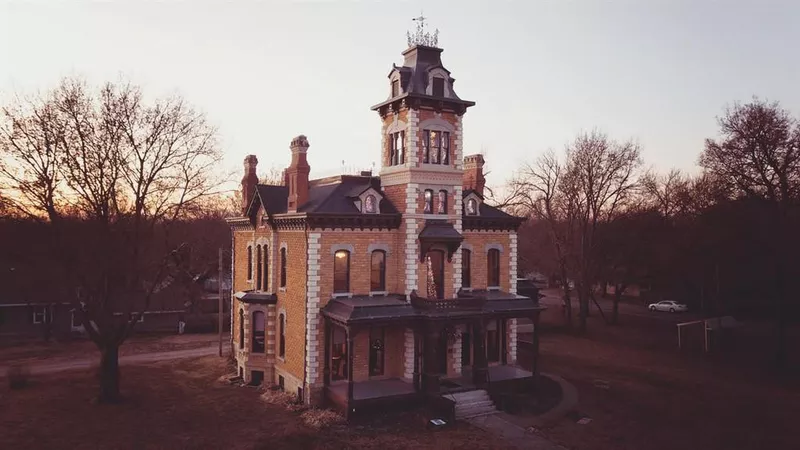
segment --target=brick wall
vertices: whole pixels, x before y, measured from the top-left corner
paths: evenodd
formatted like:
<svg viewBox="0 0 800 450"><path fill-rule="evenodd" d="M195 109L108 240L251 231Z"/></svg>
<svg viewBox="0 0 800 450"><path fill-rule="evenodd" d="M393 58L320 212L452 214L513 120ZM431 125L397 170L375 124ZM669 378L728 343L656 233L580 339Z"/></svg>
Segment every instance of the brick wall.
<svg viewBox="0 0 800 450"><path fill-rule="evenodd" d="M463 234L465 238L463 243L471 247L472 251L471 268L471 283L473 289L487 289L487 277L488 273L486 244L498 244L503 247L500 256L500 289L507 292L511 290L510 275L511 261L510 231L464 231Z"/></svg>
<svg viewBox="0 0 800 450"><path fill-rule="evenodd" d="M371 379L402 378L404 369L403 360L405 332L404 328L394 327L384 327L384 375L380 376L370 377L369 372L370 328L361 329L354 337L353 372L353 378L355 382Z"/></svg>
<svg viewBox="0 0 800 450"><path fill-rule="evenodd" d="M306 235L304 230L279 230L277 234L278 256L280 247L285 246L287 250L287 266L286 289L279 288L280 276L280 257L273 258L276 269L275 285L277 290L277 299L276 309L278 313L285 312L285 358L276 357L276 373L288 374L302 381L304 374L305 350L306 320L307 245Z"/></svg>
<svg viewBox="0 0 800 450"><path fill-rule="evenodd" d="M370 276L371 260L370 245L376 246L385 245L388 249L386 256L386 291L393 293L404 293L404 280L401 276L404 258L403 235L400 230L367 231L337 230L327 230L321 232L320 245L320 306L324 306L333 294L333 281L334 249L339 248L352 250L350 257L350 292L356 295L368 295L370 291Z"/></svg>

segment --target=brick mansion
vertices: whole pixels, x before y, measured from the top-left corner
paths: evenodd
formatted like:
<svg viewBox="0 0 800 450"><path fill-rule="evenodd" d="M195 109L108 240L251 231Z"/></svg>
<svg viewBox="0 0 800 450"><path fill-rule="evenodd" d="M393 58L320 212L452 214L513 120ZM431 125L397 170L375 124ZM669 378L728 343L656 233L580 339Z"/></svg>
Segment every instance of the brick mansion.
<svg viewBox="0 0 800 450"><path fill-rule="evenodd" d="M454 89L454 79L441 62L442 49L433 40L409 40L402 65L391 68L386 89L388 99L372 107L380 118L381 147L379 175L368 172L317 179L310 177L314 151L307 136L296 136L290 143L291 161L281 185L259 184L256 155L245 157L241 216L228 218L232 230L233 264L232 346L239 373L249 383L274 383L309 404L332 406L350 415L382 406L423 403L451 390L484 389L531 377L534 369L517 366L517 319L524 318L536 324L541 310L538 299L517 295L517 230L523 220L484 203L484 158L479 154L464 156L462 117L476 103L459 98Z"/></svg>

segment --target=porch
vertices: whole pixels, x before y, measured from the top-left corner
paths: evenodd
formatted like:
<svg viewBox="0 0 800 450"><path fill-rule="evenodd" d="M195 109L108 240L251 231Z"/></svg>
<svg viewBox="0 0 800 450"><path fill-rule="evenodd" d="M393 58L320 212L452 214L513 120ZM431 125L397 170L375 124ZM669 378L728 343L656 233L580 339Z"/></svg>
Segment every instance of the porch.
<svg viewBox="0 0 800 450"><path fill-rule="evenodd" d="M527 317L536 322L542 307L528 298L500 292L462 294L457 299L439 300L422 299L413 294L409 303L402 296L358 297L331 300L322 311L325 321L324 333L323 388L325 401L349 416L383 410L388 406L394 409L425 404L437 410L453 409L452 401L441 396L451 392L478 390L492 391L513 389L516 384L531 381L536 371L535 364L527 369L516 365L516 334L509 324L511 319Z"/></svg>

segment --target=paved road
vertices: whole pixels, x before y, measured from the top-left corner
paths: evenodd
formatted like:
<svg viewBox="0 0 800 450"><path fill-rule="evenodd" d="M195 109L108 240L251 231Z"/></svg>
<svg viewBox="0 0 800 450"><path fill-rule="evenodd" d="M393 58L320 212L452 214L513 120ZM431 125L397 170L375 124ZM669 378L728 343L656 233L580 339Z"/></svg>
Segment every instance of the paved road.
<svg viewBox="0 0 800 450"><path fill-rule="evenodd" d="M188 358L195 358L205 356L214 355L218 353L218 348L216 345L207 347L193 349L162 352L145 353L120 357L120 365L125 365L142 364ZM28 367L32 375L45 374L95 367L99 364L99 353L94 357L45 363L33 364ZM4 366L0 366L0 376L5 376L7 372L8 367Z"/></svg>
<svg viewBox="0 0 800 450"><path fill-rule="evenodd" d="M678 323L697 319L701 316L691 312L681 313L654 312L647 309L645 305L641 305L621 302L619 305L619 314L622 316L633 316L642 317L674 323ZM539 301L551 308L562 308L562 304L561 291L548 289L542 291L546 296ZM606 316L610 316L613 308L613 301L610 299L596 298ZM573 311L576 315L580 306L577 299L572 298L572 305ZM590 301L590 314L595 315L599 315L596 305Z"/></svg>

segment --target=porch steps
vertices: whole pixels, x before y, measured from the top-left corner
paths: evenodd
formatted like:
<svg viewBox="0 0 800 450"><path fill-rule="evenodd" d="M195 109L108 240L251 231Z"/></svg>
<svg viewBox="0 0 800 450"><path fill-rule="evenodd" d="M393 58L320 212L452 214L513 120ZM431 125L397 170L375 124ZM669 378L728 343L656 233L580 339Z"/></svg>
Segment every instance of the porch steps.
<svg viewBox="0 0 800 450"><path fill-rule="evenodd" d="M457 420L465 419L498 413L493 402L489 396L487 391L483 390L472 390L472 391L450 394L447 397L455 401L455 416Z"/></svg>

